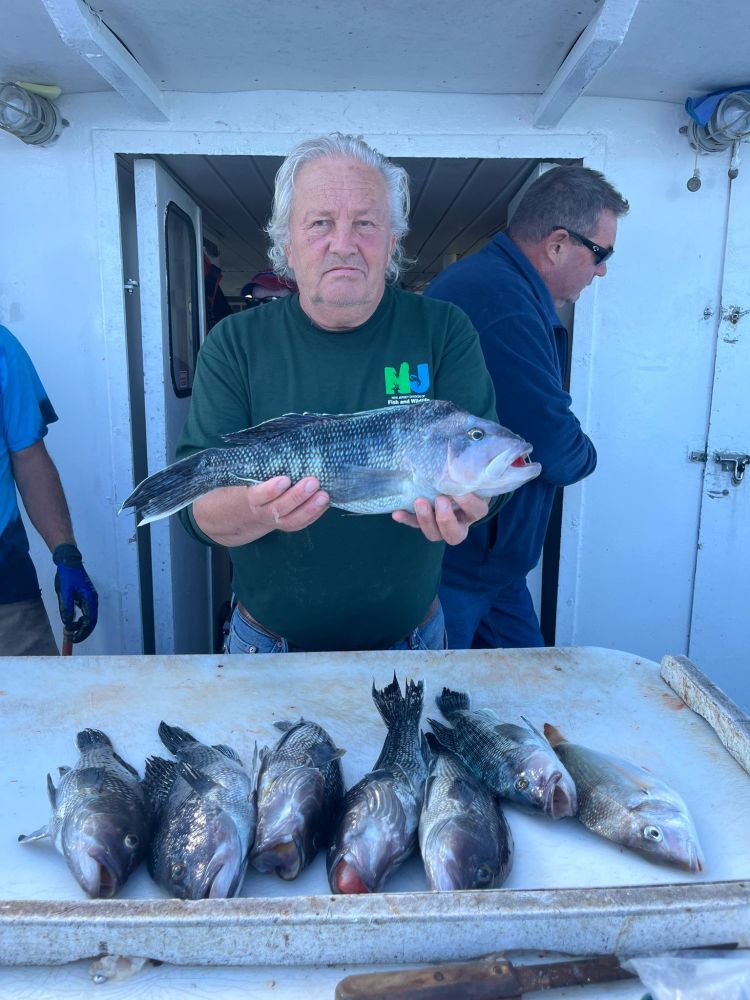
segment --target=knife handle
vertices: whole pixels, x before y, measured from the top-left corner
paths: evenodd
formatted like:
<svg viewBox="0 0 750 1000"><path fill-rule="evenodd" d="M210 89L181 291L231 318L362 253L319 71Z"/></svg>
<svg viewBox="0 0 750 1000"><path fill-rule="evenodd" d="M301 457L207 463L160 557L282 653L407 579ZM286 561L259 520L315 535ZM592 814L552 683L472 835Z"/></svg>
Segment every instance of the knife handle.
<svg viewBox="0 0 750 1000"><path fill-rule="evenodd" d="M334 1000L510 1000L521 997L521 987L512 965L500 955L493 955L474 961L459 963L443 963L418 969L351 975L337 984Z"/></svg>

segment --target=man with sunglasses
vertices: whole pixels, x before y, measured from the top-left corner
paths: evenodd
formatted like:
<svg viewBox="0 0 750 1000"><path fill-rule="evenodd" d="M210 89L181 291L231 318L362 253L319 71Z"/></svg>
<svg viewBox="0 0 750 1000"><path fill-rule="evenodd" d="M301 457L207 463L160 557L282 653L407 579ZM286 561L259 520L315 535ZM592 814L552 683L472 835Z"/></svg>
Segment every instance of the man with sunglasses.
<svg viewBox="0 0 750 1000"><path fill-rule="evenodd" d="M498 233L482 250L453 264L433 280L425 295L455 303L465 311L479 332L486 361L495 385L498 419L534 445L532 459L542 464L542 474L515 494L496 516L472 527L465 542L445 551L440 599L444 609L449 646L453 648L543 647L544 641L525 577L539 562L556 490L587 477L596 466L596 450L571 409L571 398L567 392L568 334L556 310L575 301L595 277L603 277L614 249L618 218L628 213L628 203L600 172L571 164L550 169L529 186L504 233Z"/></svg>
<svg viewBox="0 0 750 1000"><path fill-rule="evenodd" d="M275 301L291 294L297 290L296 285L293 281L280 278L273 271L267 270L257 273L241 290L241 296L244 301L244 308L252 308Z"/></svg>

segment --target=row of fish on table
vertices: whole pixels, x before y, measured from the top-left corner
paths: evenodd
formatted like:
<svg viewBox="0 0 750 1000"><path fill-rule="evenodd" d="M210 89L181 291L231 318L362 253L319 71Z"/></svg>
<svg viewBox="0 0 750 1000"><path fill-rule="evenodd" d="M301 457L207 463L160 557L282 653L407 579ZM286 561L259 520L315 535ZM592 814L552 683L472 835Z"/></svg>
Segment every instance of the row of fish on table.
<svg viewBox="0 0 750 1000"><path fill-rule="evenodd" d="M184 730L161 721L158 734L173 758L147 757L144 778L116 752L106 734L89 728L76 734L79 759L73 768L61 767L58 786L47 776L52 813L49 825L19 839L22 843L51 838L81 887L92 897L113 897L145 856L152 878L172 895L185 899L222 898L239 895L248 865L288 880L296 878L320 850L326 850L328 880L333 893L380 892L391 874L419 847L430 890L481 889L501 886L511 869L514 843L501 803L505 799L552 818L575 817L589 830L657 861L671 863L696 873L704 868L702 854L689 810L677 792L641 766L568 741L552 726L544 725L544 735L522 717L522 725L505 722L492 709L471 709L469 694L444 688L435 703L451 726L430 718L431 733L421 732L424 683L406 680L403 694L395 675L392 683L371 693L388 732L374 767L346 792L339 749L324 728L309 720L275 723L282 733L273 747L256 748L246 767L232 747L206 745Z"/></svg>

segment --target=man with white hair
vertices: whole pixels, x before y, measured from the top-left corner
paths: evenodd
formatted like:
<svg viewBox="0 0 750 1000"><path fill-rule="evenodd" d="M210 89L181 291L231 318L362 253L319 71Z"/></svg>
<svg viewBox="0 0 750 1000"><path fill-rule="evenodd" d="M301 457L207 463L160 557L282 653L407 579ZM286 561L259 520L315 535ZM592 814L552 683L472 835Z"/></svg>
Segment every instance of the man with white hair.
<svg viewBox="0 0 750 1000"><path fill-rule="evenodd" d="M401 242L408 229L408 175L359 138L338 133L302 142L290 153L277 173L272 217L268 227L271 264L279 278L296 282L298 292L258 309L246 310L220 322L200 351L189 415L176 457L221 443L221 436L291 412L346 413L443 398L481 417L494 419L494 393L475 330L460 309L394 287L403 257ZM219 488L180 513L184 525L199 541L228 547L233 566L233 587L238 602L230 623L227 653L322 650L444 648L444 623L437 594L444 545L462 542L471 524L487 514L488 502L474 495L417 500L414 513L357 517L329 507L329 498L313 476L292 484L287 476L278 476L258 485Z"/></svg>

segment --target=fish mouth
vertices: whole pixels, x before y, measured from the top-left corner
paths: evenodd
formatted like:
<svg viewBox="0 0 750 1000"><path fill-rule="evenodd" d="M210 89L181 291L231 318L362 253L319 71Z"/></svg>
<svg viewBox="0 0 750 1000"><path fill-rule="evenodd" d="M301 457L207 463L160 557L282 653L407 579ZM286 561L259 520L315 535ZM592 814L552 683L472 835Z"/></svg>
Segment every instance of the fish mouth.
<svg viewBox="0 0 750 1000"><path fill-rule="evenodd" d="M114 897L123 884L122 874L113 857L101 846L97 845L86 851L86 862L80 866L81 884L85 891L93 898L109 899Z"/></svg>
<svg viewBox="0 0 750 1000"><path fill-rule="evenodd" d="M339 894L367 894L375 891L375 886L373 880L366 878L354 864L345 857L340 857L335 863L329 874L329 882L332 892Z"/></svg>
<svg viewBox="0 0 750 1000"><path fill-rule="evenodd" d="M530 461L529 456L532 450L532 446L523 441L518 444L511 446L490 460L482 476L482 486L504 487L508 490L517 488L537 476L541 471L541 464Z"/></svg>
<svg viewBox="0 0 750 1000"><path fill-rule="evenodd" d="M200 892L197 897L205 899L224 898L230 898L237 895L241 887L246 868L246 861L241 861L239 843L222 844L214 854L205 869Z"/></svg>
<svg viewBox="0 0 750 1000"><path fill-rule="evenodd" d="M284 880L293 880L298 876L304 866L304 847L299 837L295 834L290 840L258 845L254 847L250 855L250 862L258 871L266 873L274 872Z"/></svg>
<svg viewBox="0 0 750 1000"><path fill-rule="evenodd" d="M574 785L571 789L569 782L563 781L563 775L561 771L556 771L551 774L546 783L543 792L543 811L550 815L552 819L558 819L575 815L577 808L577 802Z"/></svg>

